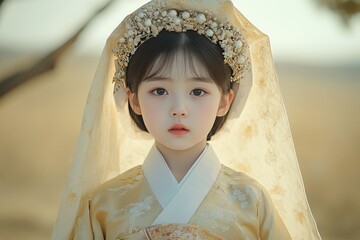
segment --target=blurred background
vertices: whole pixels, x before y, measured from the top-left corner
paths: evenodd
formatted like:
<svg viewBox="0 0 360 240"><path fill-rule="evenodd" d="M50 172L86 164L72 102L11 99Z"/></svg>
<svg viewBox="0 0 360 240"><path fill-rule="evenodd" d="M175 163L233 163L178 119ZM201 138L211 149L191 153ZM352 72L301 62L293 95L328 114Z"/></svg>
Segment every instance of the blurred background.
<svg viewBox="0 0 360 240"><path fill-rule="evenodd" d="M146 1L135 0L118 0L114 1L98 0L0 0L0 239L49 239L56 217L61 193L66 180L81 123L82 114L88 91L106 38L126 14L134 10ZM360 0L255 0L247 1L232 1L252 23L270 36L277 72L293 135L310 205L323 239L336 240L350 240L360 239L360 160Z"/></svg>

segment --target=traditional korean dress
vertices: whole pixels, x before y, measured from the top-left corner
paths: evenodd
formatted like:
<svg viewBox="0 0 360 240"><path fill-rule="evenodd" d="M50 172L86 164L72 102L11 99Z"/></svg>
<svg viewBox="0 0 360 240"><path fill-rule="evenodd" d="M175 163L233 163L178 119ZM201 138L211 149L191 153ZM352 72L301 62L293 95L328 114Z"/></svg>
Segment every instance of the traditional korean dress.
<svg viewBox="0 0 360 240"><path fill-rule="evenodd" d="M52 240L85 239L268 239L321 240L308 204L288 122L275 71L268 37L251 24L235 7L230 0L153 0L126 17L109 37L104 48L86 103L82 125L69 178L62 197L59 213L52 236ZM235 80L232 88L236 94L224 125L212 138L210 144L180 183L176 182L148 134L137 129L129 116L126 89L121 83L114 84L111 80L124 78L129 55L136 51L136 47L145 37L133 36L140 33L131 24L154 37L159 29L164 28L170 31L185 31L189 27L223 46L224 56L233 71ZM150 15L156 18L166 17L166 21L151 19ZM234 40L235 33L240 32L242 37ZM235 54L240 48L242 56Z"/></svg>
<svg viewBox="0 0 360 240"><path fill-rule="evenodd" d="M201 155L181 181L177 182L155 144L150 151L143 165L135 167L107 182L102 185L89 197L85 199L84 207L78 217L74 234L76 239L172 239L255 239L291 239L289 234L283 222L266 191L258 182L246 175L221 165L211 145L207 146Z"/></svg>

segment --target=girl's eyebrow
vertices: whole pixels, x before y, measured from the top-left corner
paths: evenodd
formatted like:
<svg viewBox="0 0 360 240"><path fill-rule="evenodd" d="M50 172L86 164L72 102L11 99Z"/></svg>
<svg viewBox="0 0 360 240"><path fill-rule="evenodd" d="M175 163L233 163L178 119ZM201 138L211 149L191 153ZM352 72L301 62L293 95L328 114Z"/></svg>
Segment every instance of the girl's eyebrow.
<svg viewBox="0 0 360 240"><path fill-rule="evenodd" d="M153 81L159 81L168 80L166 81L172 80L172 79L168 77L158 76L150 76L146 78L145 77L144 81L150 81L148 82Z"/></svg>
<svg viewBox="0 0 360 240"><path fill-rule="evenodd" d="M143 81L165 81L173 81L173 79L169 77L159 76L153 76L144 79L146 80ZM195 81L202 82L211 83L214 81L211 78L207 77L194 77L186 79L189 81Z"/></svg>

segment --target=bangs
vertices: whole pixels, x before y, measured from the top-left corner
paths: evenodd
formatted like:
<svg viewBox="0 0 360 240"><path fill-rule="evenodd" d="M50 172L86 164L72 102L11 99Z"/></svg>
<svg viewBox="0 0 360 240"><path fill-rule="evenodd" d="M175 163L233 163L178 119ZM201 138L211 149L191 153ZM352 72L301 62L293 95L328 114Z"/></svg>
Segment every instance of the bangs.
<svg viewBox="0 0 360 240"><path fill-rule="evenodd" d="M222 48L218 45L213 43L207 38L194 31L180 32L168 32L164 30L156 37L152 38L141 44L129 61L129 65L126 74L126 84L132 92L137 92L138 87L142 81L165 73L169 71L176 56L182 54L185 62L184 66L190 68L191 73L198 77L202 77L195 67L195 62L201 64L207 72L210 77L216 84L223 93L227 93L230 88L231 69L228 65L224 63L223 52ZM189 70L185 68L183 71Z"/></svg>
<svg viewBox="0 0 360 240"><path fill-rule="evenodd" d="M183 72L190 72L194 76L199 78L210 77L207 70L206 76L199 71L199 67L197 67L200 63L200 68L207 69L197 57L189 51L186 51L186 49L180 49L176 52L166 52L162 54L156 59L152 65L152 67L148 69L147 73L144 77L143 82L150 78L154 78L166 76L170 73L173 67L177 67L182 69L177 69L178 71ZM174 65L174 61L177 59L181 59L184 63L184 64L180 66L178 65Z"/></svg>

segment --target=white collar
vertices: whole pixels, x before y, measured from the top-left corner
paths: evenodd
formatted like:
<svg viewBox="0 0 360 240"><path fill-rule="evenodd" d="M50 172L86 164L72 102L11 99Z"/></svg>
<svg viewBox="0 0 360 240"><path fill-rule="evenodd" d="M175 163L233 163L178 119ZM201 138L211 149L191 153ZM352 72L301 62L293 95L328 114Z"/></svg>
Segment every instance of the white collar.
<svg viewBox="0 0 360 240"><path fill-rule="evenodd" d="M154 144L146 158L142 167L144 174L154 194L163 208L163 213L159 215L160 218L154 223L165 223L169 221L169 223L186 223L190 218L202 201L217 178L220 171L221 165L215 153L210 145L207 146L182 180L178 183L169 168L161 154ZM190 195L191 193L192 203L189 205L188 201L183 201L182 197ZM180 214L178 213L174 214L175 209L180 209L184 210L184 207L188 209ZM178 207L185 202L187 202L187 206ZM166 215L166 217L161 217L161 215ZM176 219L172 218L176 215Z"/></svg>

